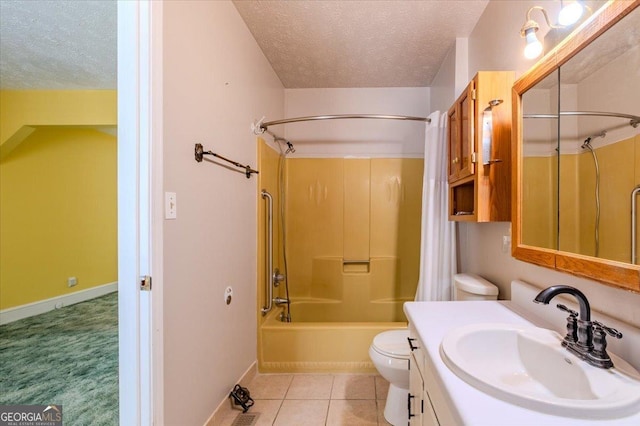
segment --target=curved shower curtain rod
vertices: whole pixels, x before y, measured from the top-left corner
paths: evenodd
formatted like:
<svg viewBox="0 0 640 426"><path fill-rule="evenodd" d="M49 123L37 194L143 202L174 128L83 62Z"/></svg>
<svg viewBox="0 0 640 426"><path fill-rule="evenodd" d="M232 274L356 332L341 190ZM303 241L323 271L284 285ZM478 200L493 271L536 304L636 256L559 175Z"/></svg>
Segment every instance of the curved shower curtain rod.
<svg viewBox="0 0 640 426"><path fill-rule="evenodd" d="M367 114L343 114L341 115L323 115L299 117L263 122L264 117L256 123L252 125L255 134L269 133L275 140L286 140L268 130L269 126L298 122L324 120L349 119L384 119L418 121L430 123L431 119L427 117L406 116L400 115L389 115Z"/></svg>
<svg viewBox="0 0 640 426"><path fill-rule="evenodd" d="M277 120L261 123L258 124L261 129L267 130L269 126L297 122L308 121L342 119L384 119L403 120L420 121L430 123L430 119L426 117L421 117L397 115L387 115L365 114L344 114L340 115L330 115L308 116Z"/></svg>
<svg viewBox="0 0 640 426"><path fill-rule="evenodd" d="M622 118L630 120L629 125L635 128L640 124L640 116L633 115L629 114L612 112L590 111L561 111L557 114L524 114L522 118L557 118L558 115L563 116L596 116L613 117Z"/></svg>

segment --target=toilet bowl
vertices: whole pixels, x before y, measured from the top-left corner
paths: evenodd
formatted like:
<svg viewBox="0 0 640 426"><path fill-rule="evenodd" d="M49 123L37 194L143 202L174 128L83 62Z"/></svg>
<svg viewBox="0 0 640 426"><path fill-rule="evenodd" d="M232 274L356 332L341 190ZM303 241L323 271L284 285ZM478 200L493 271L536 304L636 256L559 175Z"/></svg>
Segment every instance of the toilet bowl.
<svg viewBox="0 0 640 426"><path fill-rule="evenodd" d="M408 419L407 404L409 388L409 376L408 363L410 356L410 349L407 340L409 336L407 329L386 331L376 335L369 349L369 355L377 370L390 384L384 411L384 418L394 426L406 425ZM497 300L498 288L478 275L470 274L456 274L453 279L454 295L454 300Z"/></svg>
<svg viewBox="0 0 640 426"><path fill-rule="evenodd" d="M390 383L385 406L384 416L387 421L394 425L404 425L407 420L407 402L409 386L409 380L408 363L410 355L410 350L407 341L409 334L407 329L386 331L376 335L369 350L369 355L379 374Z"/></svg>

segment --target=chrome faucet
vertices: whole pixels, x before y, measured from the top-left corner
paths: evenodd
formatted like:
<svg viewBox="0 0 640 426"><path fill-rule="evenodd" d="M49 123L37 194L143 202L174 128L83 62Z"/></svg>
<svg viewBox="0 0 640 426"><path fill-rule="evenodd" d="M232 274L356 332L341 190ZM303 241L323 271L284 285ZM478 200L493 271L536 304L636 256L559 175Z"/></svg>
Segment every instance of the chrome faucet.
<svg viewBox="0 0 640 426"><path fill-rule="evenodd" d="M560 294L570 294L577 299L579 306L579 314L563 305L558 304L557 308L569 313L567 320L567 333L561 345L580 358L597 367L604 368L613 368L613 363L606 351L606 333L619 339L623 334L614 329L595 321L591 321L590 305L586 296L576 288L564 285L556 285L548 288L540 292L534 299L534 303L548 304L556 296Z"/></svg>

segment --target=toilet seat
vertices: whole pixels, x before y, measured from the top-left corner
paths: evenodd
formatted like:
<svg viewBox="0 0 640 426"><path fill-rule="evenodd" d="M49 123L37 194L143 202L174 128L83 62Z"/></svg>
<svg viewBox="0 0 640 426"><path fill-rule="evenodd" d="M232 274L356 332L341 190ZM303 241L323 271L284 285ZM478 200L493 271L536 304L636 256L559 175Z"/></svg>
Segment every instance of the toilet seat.
<svg viewBox="0 0 640 426"><path fill-rule="evenodd" d="M393 358L405 359L409 359L410 351L407 340L409 333L407 329L401 330L391 330L380 333L376 335L371 346L374 350L382 355Z"/></svg>

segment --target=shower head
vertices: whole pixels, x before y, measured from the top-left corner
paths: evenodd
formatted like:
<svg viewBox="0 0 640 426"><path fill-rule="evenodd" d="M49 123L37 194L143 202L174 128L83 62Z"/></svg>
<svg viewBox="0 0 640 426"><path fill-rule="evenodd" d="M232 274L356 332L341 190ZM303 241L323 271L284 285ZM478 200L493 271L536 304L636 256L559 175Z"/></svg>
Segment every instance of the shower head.
<svg viewBox="0 0 640 426"><path fill-rule="evenodd" d="M291 142L287 140L286 142L287 146L287 151L286 149L285 154L291 153L295 153L296 150Z"/></svg>
<svg viewBox="0 0 640 426"><path fill-rule="evenodd" d="M284 138L278 137L274 137L274 141L278 143L279 147L281 142L286 144L287 148L284 153L285 155L291 153L295 153L295 149L292 143L288 140ZM282 153L282 149L281 147L281 151Z"/></svg>
<svg viewBox="0 0 640 426"><path fill-rule="evenodd" d="M599 133L590 136L585 139L581 147L583 149L592 149L591 144L592 139L602 137L603 139L606 135L608 133L604 130Z"/></svg>

